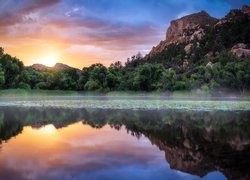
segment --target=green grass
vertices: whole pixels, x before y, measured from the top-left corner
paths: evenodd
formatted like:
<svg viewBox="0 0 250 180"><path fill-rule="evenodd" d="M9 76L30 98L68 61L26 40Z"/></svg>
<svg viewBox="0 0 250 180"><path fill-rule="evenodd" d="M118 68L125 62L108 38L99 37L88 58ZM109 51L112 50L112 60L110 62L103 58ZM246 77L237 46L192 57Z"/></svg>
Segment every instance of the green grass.
<svg viewBox="0 0 250 180"><path fill-rule="evenodd" d="M175 91L172 93L172 97L175 98L179 98L186 97L186 98L190 97L194 98L205 97L211 97L211 94L209 92L205 91L189 91L185 90L187 91Z"/></svg>
<svg viewBox="0 0 250 180"><path fill-rule="evenodd" d="M56 98L50 99L44 99L40 97L40 98L29 100L10 100L0 101L0 106L6 106L29 107L47 107L70 108L90 108L113 109L173 109L196 110L205 110L203 111L212 110L250 110L250 101L204 101L198 100L200 101L190 100L144 100L128 99L130 100L124 99L86 99L74 98L60 99Z"/></svg>
<svg viewBox="0 0 250 180"><path fill-rule="evenodd" d="M5 90L0 90L0 96L32 96L46 96L63 95L78 95L80 94L76 91L72 91L58 90L40 90L36 89L32 90L20 89L7 89Z"/></svg>

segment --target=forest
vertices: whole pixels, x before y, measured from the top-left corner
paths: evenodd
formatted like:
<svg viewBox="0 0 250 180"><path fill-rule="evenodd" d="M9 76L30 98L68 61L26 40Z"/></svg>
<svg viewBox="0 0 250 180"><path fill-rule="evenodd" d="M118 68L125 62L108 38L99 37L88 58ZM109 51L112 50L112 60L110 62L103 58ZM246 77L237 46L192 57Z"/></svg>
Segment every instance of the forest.
<svg viewBox="0 0 250 180"><path fill-rule="evenodd" d="M143 58L140 53L128 59L124 66L119 60L107 67L101 64L94 64L88 67L84 67L80 72L78 69L72 68L58 71L50 70L42 72L29 67L25 67L23 63L17 58L5 53L3 47L0 50L0 85L1 89L35 89L58 90L94 91L102 92L115 91L166 91L187 90L200 89L204 91L210 91L222 88L227 88L242 92L250 89L250 61L246 58L239 58L233 55L229 52L223 51L214 59L212 65L206 65L200 64L185 71L181 71L176 68L166 66L163 62L153 63Z"/></svg>

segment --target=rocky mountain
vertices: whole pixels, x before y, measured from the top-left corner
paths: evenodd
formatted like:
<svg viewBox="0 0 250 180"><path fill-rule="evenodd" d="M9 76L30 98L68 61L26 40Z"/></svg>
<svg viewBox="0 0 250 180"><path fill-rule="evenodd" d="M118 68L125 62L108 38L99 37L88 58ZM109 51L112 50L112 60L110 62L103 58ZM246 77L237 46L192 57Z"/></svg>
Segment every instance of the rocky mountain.
<svg viewBox="0 0 250 180"><path fill-rule="evenodd" d="M65 64L61 63L57 63L51 68L54 70L64 70L72 68L72 67L69 66Z"/></svg>
<svg viewBox="0 0 250 180"><path fill-rule="evenodd" d="M181 56L183 64L188 64L188 60L191 59L191 56L195 56L195 51L198 49L205 53L200 56L207 57L212 57L218 55L222 50L226 49L230 50L233 49L231 52L240 57L250 57L250 49L249 51L250 37L249 33L250 31L250 6L245 5L240 9L235 9L230 11L226 16L221 19L217 19L210 16L207 12L203 11L183 17L179 19L171 21L170 25L166 33L166 39L160 42L157 46L152 48L148 55L144 56L146 60L154 59L154 61L161 56L169 56L169 52L166 54L167 51L174 51L170 48L174 48L179 50L179 53L171 54L171 58L173 59L177 56ZM242 43L240 49L236 48L238 43Z"/></svg>
<svg viewBox="0 0 250 180"><path fill-rule="evenodd" d="M165 40L160 42L160 44L155 47L154 46L149 54L149 56L159 53L168 47L168 45L188 42L195 39L196 38L201 39L201 38L204 34L204 28L215 25L218 21L218 19L211 17L207 12L203 11L200 12L185 16L179 19L171 21L170 26L167 30L166 34L166 38Z"/></svg>
<svg viewBox="0 0 250 180"><path fill-rule="evenodd" d="M34 64L30 66L32 68L38 71L46 71L50 69L51 67L46 66L42 64L37 64L39 63L35 64Z"/></svg>
<svg viewBox="0 0 250 180"><path fill-rule="evenodd" d="M74 68L62 63L56 63L53 67L49 67L42 64L34 64L30 66L32 68L38 71L43 71L41 72L46 71L60 71L70 69L76 69ZM76 70L80 71L79 69Z"/></svg>

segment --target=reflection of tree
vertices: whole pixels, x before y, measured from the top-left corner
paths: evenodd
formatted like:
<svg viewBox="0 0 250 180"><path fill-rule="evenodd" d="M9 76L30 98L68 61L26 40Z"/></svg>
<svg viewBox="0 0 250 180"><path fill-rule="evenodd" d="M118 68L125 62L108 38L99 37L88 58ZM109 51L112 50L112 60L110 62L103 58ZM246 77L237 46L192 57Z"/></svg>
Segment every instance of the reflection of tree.
<svg viewBox="0 0 250 180"><path fill-rule="evenodd" d="M247 169L250 164L249 160L250 120L250 112L226 112L222 111L210 112L180 111L150 111L120 110L80 109L35 108L6 108L0 108L0 140L6 140L16 135L22 131L23 126L30 125L34 127L40 127L47 124L52 124L57 128L64 127L77 121L82 120L83 124L87 124L94 128L101 128L107 124L118 131L123 126L126 128L127 132L139 138L143 135L165 152L166 158L172 168L195 174L202 176L208 172L217 169L223 171L230 177L239 177L243 175L248 175Z"/></svg>
<svg viewBox="0 0 250 180"><path fill-rule="evenodd" d="M7 140L12 137L15 136L21 132L23 127L20 121L17 120L14 116L14 112L10 111L11 112L5 112L7 113L0 112L0 142L4 140L4 141Z"/></svg>
<svg viewBox="0 0 250 180"><path fill-rule="evenodd" d="M225 111L209 112L181 111L159 111L155 112L151 111L134 111L122 110L118 111L110 110L93 110L85 112L88 114L84 117L84 123L91 124L92 127L102 127L107 124L118 129L123 125L124 125L129 133L139 138L143 134L154 144L158 146L161 150L165 151L166 158L172 168L203 176L210 171L215 170L221 170L230 178L245 176L248 177L248 168L250 164L248 156L249 156L250 116L250 112L223 112ZM238 158L245 158L244 162Z"/></svg>

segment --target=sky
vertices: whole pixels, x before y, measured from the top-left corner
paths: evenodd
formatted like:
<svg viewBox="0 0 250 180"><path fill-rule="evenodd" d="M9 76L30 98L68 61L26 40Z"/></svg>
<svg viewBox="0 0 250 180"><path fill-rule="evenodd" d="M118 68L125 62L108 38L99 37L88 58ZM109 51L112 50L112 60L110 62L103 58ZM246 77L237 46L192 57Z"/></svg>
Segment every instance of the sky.
<svg viewBox="0 0 250 180"><path fill-rule="evenodd" d="M82 68L90 65L94 63L101 63L108 67L112 62L119 61L125 62L127 58L140 52L144 55L148 53L153 46L157 45L160 41L165 39L166 30L171 20L176 19L189 14L203 10L207 11L213 17L220 18L227 14L230 9L240 8L244 4L250 5L250 0L0 0L0 46L4 48L5 52L17 57L27 66L35 63L39 63L52 66L57 62L65 63L73 67Z"/></svg>

